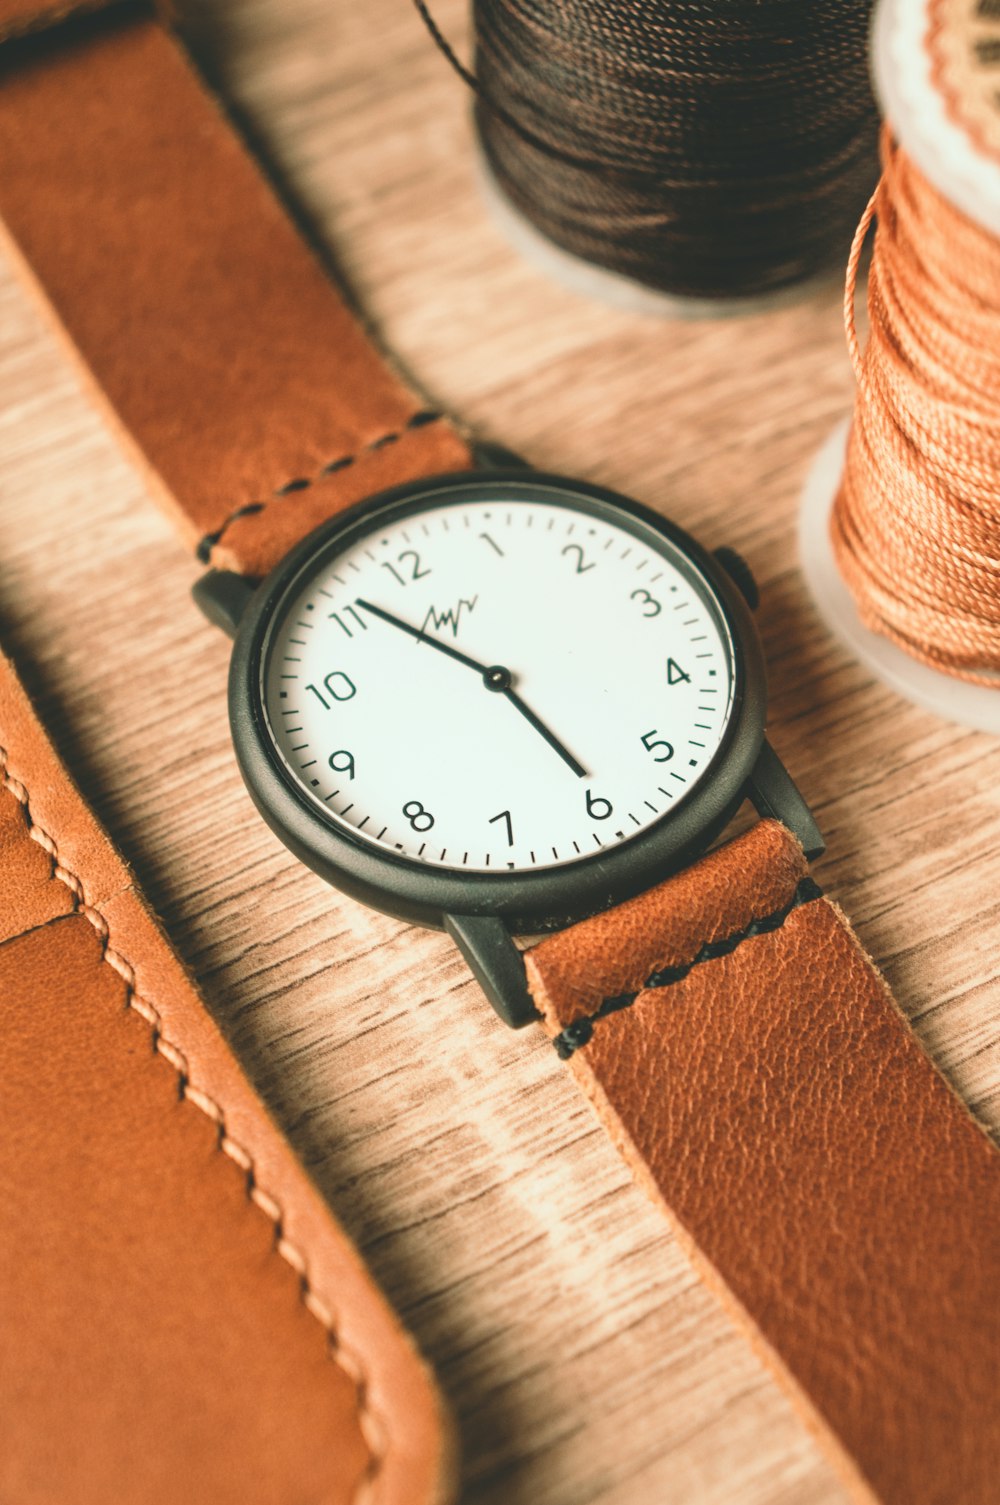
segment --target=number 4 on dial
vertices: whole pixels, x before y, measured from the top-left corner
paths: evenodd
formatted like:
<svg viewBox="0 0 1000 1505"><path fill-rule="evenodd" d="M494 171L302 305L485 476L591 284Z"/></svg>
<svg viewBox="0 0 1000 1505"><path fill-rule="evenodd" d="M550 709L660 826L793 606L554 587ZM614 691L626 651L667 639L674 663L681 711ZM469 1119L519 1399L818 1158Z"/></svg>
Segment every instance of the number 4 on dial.
<svg viewBox="0 0 1000 1505"><path fill-rule="evenodd" d="M683 682L691 683L691 676L685 671L681 667L672 657L668 657L667 664L667 681L668 685L674 685Z"/></svg>

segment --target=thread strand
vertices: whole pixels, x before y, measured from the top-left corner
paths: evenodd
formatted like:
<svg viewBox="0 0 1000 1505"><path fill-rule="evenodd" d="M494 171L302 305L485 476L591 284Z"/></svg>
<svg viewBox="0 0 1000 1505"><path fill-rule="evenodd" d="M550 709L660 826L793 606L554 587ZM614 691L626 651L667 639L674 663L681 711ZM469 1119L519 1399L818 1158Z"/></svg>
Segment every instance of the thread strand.
<svg viewBox="0 0 1000 1505"><path fill-rule="evenodd" d="M864 622L921 661L972 683L1000 686L1000 348L1000 243L953 207L924 179L885 127L882 139L883 176L857 230L848 265L844 310L848 346L859 385L844 474L830 523L836 560ZM855 322L856 285L862 249L872 224L876 223L868 288L869 336L862 349Z"/></svg>

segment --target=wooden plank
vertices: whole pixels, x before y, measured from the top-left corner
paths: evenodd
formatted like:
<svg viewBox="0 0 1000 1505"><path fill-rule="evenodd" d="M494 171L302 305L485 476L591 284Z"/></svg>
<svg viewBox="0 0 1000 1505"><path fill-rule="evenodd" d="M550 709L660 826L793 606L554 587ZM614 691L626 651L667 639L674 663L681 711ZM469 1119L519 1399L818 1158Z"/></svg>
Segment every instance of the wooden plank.
<svg viewBox="0 0 1000 1505"><path fill-rule="evenodd" d="M0 630L88 795L120 843L261 1089L440 1373L461 1427L466 1501L481 1505L834 1505L846 1496L782 1394L706 1292L613 1153L553 1052L532 1032L512 1036L492 1016L448 941L369 913L332 892L285 853L252 811L230 752L224 707L228 645L205 626L187 596L196 573L93 410L43 322L4 263L0 269ZM200 50L354 288L381 337L435 400L537 464L615 486L669 513L711 547L727 542L747 554L763 587L760 619L772 673L774 741L812 800L831 846L818 874L853 917L935 1059L992 1129L1000 1127L1000 1002L995 934L1000 894L1000 751L990 738L947 725L899 700L846 658L812 614L794 559L795 506L809 459L851 400L835 284L797 305L735 322L660 322L609 310L555 287L513 254L487 214L477 189L466 98L402 0L329 4L327 0L202 0L193 15ZM441 0L435 10L453 37L464 32L460 0Z"/></svg>

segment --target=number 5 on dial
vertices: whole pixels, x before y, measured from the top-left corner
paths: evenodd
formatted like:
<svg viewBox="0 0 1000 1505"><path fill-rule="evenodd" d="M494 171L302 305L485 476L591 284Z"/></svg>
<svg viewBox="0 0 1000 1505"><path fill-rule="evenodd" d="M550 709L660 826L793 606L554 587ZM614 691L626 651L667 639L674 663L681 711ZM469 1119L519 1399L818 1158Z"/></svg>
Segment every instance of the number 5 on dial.
<svg viewBox="0 0 1000 1505"><path fill-rule="evenodd" d="M661 763L670 760L674 754L673 746L666 740L658 738L658 730L654 729L640 737L644 747L654 755L654 761ZM661 749L664 751L659 753L654 750Z"/></svg>

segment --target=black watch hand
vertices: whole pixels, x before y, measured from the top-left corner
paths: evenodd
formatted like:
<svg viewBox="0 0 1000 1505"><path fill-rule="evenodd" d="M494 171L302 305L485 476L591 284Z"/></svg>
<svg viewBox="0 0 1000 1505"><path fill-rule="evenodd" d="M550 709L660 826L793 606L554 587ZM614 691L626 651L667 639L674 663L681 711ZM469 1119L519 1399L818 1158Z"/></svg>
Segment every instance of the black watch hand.
<svg viewBox="0 0 1000 1505"><path fill-rule="evenodd" d="M578 777L583 778L587 776L586 770L553 733L536 715L512 687L512 676L509 670L497 664L486 670L483 676L487 688L497 693L502 693L556 752Z"/></svg>
<svg viewBox="0 0 1000 1505"><path fill-rule="evenodd" d="M427 637L423 631L379 607L361 598L356 598L356 605L479 673L487 689L504 695L556 752L579 778L587 777L586 770L553 733L534 713L512 687L512 676L509 670L499 665L487 666L437 638Z"/></svg>
<svg viewBox="0 0 1000 1505"><path fill-rule="evenodd" d="M356 605L408 634L414 638L451 657L471 668L483 676L487 675L488 667L460 651L456 648L436 638L427 637L422 630L417 628L383 609L361 598L356 598Z"/></svg>

